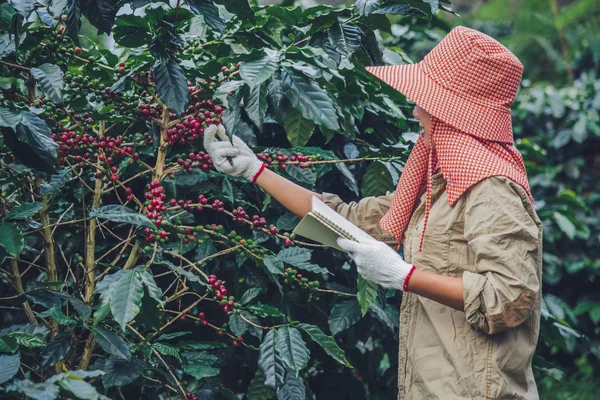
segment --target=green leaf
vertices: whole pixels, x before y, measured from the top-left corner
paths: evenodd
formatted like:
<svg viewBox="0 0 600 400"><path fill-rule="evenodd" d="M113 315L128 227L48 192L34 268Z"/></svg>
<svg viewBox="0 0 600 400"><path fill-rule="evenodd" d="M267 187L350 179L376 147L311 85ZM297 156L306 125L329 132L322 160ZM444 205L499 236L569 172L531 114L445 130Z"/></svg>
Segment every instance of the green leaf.
<svg viewBox="0 0 600 400"><path fill-rule="evenodd" d="M244 106L246 113L251 121L255 124L260 131L262 131L263 123L267 108L267 98L268 88L266 84L258 84L252 88L248 88L244 93Z"/></svg>
<svg viewBox="0 0 600 400"><path fill-rule="evenodd" d="M247 309L254 314L260 317L280 317L285 315L279 310L275 307L261 303L260 302L247 307Z"/></svg>
<svg viewBox="0 0 600 400"><path fill-rule="evenodd" d="M57 323L60 325L71 325L77 323L75 319L66 316L62 311L60 307L53 307L43 312L38 314L38 316L43 318L50 317Z"/></svg>
<svg viewBox="0 0 600 400"><path fill-rule="evenodd" d="M58 103L62 101L62 97L61 92L64 87L63 74L62 70L57 65L46 63L36 68L31 68L31 75L37 80L46 96L54 102Z"/></svg>
<svg viewBox="0 0 600 400"><path fill-rule="evenodd" d="M5 3L1 4L0 5L0 26L7 27L11 25L13 17L16 13L16 12L9 4Z"/></svg>
<svg viewBox="0 0 600 400"><path fill-rule="evenodd" d="M332 101L327 94L313 81L301 72L291 68L286 67L282 67L281 74L283 87L293 107L300 112L306 118L311 120L317 124L322 125L335 130L339 129L339 124L335 108Z"/></svg>
<svg viewBox="0 0 600 400"><path fill-rule="evenodd" d="M131 353L127 344L124 339L114 332L108 330L100 327L94 327L92 330L96 336L96 340L102 349L115 358L129 361L131 358Z"/></svg>
<svg viewBox="0 0 600 400"><path fill-rule="evenodd" d="M354 300L347 300L335 304L332 308L328 321L328 325L333 336L349 328L361 319L361 311L358 302Z"/></svg>
<svg viewBox="0 0 600 400"><path fill-rule="evenodd" d="M186 365L183 367L186 374L190 375L197 379L201 379L218 375L219 373L219 369L201 364L193 364L191 365Z"/></svg>
<svg viewBox="0 0 600 400"><path fill-rule="evenodd" d="M56 336L46 347L42 352L40 356L42 360L41 364L42 368L44 368L55 364L66 356L70 350L72 345L72 331L69 330L61 333Z"/></svg>
<svg viewBox="0 0 600 400"><path fill-rule="evenodd" d="M211 240L205 240L204 242L198 245L194 256L194 261L199 261L210 256L211 256L217 252L216 248Z"/></svg>
<svg viewBox="0 0 600 400"><path fill-rule="evenodd" d="M168 334L164 334L158 337L157 341L165 341L181 337L192 333L189 331L176 331L178 332L173 332Z"/></svg>
<svg viewBox="0 0 600 400"><path fill-rule="evenodd" d="M21 112L16 111L6 108L0 106L0 126L5 127L9 127L14 129L18 125L21 120Z"/></svg>
<svg viewBox="0 0 600 400"><path fill-rule="evenodd" d="M272 400L276 393L273 389L269 387L264 384L265 378L263 373L261 369L257 369L256 373L251 381L247 391L248 400Z"/></svg>
<svg viewBox="0 0 600 400"><path fill-rule="evenodd" d="M283 264L279 259L274 256L267 256L262 259L263 262L266 267L271 274L280 275L284 275L283 268Z"/></svg>
<svg viewBox="0 0 600 400"><path fill-rule="evenodd" d="M291 247L280 250L276 257L283 262L293 265L297 263L305 262L310 260L312 251L308 249L300 247Z"/></svg>
<svg viewBox="0 0 600 400"><path fill-rule="evenodd" d="M264 384L276 390L282 386L283 382L285 369L283 361L276 349L276 344L275 340L276 334L276 329L271 329L265 336L259 348L259 352L258 365L263 372L265 377Z"/></svg>
<svg viewBox="0 0 600 400"><path fill-rule="evenodd" d="M162 300L163 294L162 290L156 283L150 269L147 269L142 271L140 275L143 283L147 290L150 297L157 301L159 304L164 305L164 301Z"/></svg>
<svg viewBox="0 0 600 400"><path fill-rule="evenodd" d="M293 375L288 372L286 375L285 383L282 387L277 394L277 400L302 400L306 399L306 390L304 385L302 379Z"/></svg>
<svg viewBox="0 0 600 400"><path fill-rule="evenodd" d="M248 3L248 0L213 0L218 4L224 5L227 11L238 16L242 21L254 22L254 12Z"/></svg>
<svg viewBox="0 0 600 400"><path fill-rule="evenodd" d="M28 18L35 8L36 0L9 0L8 3L20 14L26 19Z"/></svg>
<svg viewBox="0 0 600 400"><path fill-rule="evenodd" d="M93 26L97 28L99 34L106 33L110 33L115 20L115 17L118 10L118 2L111 0L96 0L92 1L86 1L81 9L85 16Z"/></svg>
<svg viewBox="0 0 600 400"><path fill-rule="evenodd" d="M381 307L377 302L373 302L369 309L369 313L384 324L386 326L394 333L395 324L390 315L383 309Z"/></svg>
<svg viewBox="0 0 600 400"><path fill-rule="evenodd" d="M329 274L333 275L332 273L325 268L318 265L307 262L300 262L293 264L294 267L300 269L310 272L321 274Z"/></svg>
<svg viewBox="0 0 600 400"><path fill-rule="evenodd" d="M357 0L354 5L356 6L359 12L359 15L363 16L367 16L369 15L380 7L381 0Z"/></svg>
<svg viewBox="0 0 600 400"><path fill-rule="evenodd" d="M114 222L118 222L130 224L143 227L155 228L155 226L152 222L146 215L138 213L135 211L125 206L119 205L107 205L92 210L89 215L90 218L97 218L106 219Z"/></svg>
<svg viewBox="0 0 600 400"><path fill-rule="evenodd" d="M373 161L368 167L362 179L362 185L361 189L363 197L378 196L384 195L388 191L394 191L393 179L387 167L381 161Z"/></svg>
<svg viewBox="0 0 600 400"><path fill-rule="evenodd" d="M67 18L65 22L67 29L67 33L73 40L76 45L79 45L79 39L78 35L81 27L81 11L79 7L78 0L68 0L67 5Z"/></svg>
<svg viewBox="0 0 600 400"><path fill-rule="evenodd" d="M575 225L565 216L558 212L554 212L554 219L562 232L570 239L574 239L577 231Z"/></svg>
<svg viewBox="0 0 600 400"><path fill-rule="evenodd" d="M202 15L205 21L211 28L223 33L226 27L225 21L220 17L218 8L214 5L212 1L206 0L186 0L192 11L197 14Z"/></svg>
<svg viewBox="0 0 600 400"><path fill-rule="evenodd" d="M265 56L255 60L244 62L240 68L240 75L242 78L251 89L272 77L275 72L279 67L282 57L281 53L277 51L265 48L266 55Z"/></svg>
<svg viewBox="0 0 600 400"><path fill-rule="evenodd" d="M3 34L5 35L0 35L0 58L4 58L9 55L15 51L15 40L12 40L12 39L11 35L7 34ZM5 5L7 4L2 4L0 7ZM0 12L2 12L2 8L0 8ZM2 125L0 126L4 126L6 125Z"/></svg>
<svg viewBox="0 0 600 400"><path fill-rule="evenodd" d="M229 346L225 343L217 342L201 342L187 341L179 343L179 348L186 350L210 350L214 349L225 348Z"/></svg>
<svg viewBox="0 0 600 400"><path fill-rule="evenodd" d="M63 379L58 382L59 386L64 390L71 393L79 399L86 400L96 400L99 398L99 394L93 386L87 382L79 379Z"/></svg>
<svg viewBox="0 0 600 400"><path fill-rule="evenodd" d="M352 366L347 360L344 352L337 344L334 338L323 333L319 327L309 324L301 323L295 326L308 334L315 343L322 347L325 352L337 361L342 364L352 369Z"/></svg>
<svg viewBox="0 0 600 400"><path fill-rule="evenodd" d="M360 306L362 316L364 317L371 305L377 297L378 291L378 285L370 281L364 279L361 275L357 275L357 286L358 290L357 295L357 299Z"/></svg>
<svg viewBox="0 0 600 400"><path fill-rule="evenodd" d="M184 352L185 359L188 364L202 364L207 366L211 366L215 364L219 359L217 356L206 351L188 351Z"/></svg>
<svg viewBox="0 0 600 400"><path fill-rule="evenodd" d="M14 130L7 128L2 129L6 144L19 159L22 163L31 168L41 171L51 173L55 173L55 167L57 160L57 156L58 144L52 139L50 130L45 121L41 119L31 112L23 112L21 115L21 120Z"/></svg>
<svg viewBox="0 0 600 400"><path fill-rule="evenodd" d="M374 14L407 15L419 15L427 17L427 14L423 11L419 9L406 4L393 4L389 5L386 5L377 9L371 12Z"/></svg>
<svg viewBox="0 0 600 400"><path fill-rule="evenodd" d="M152 74L158 94L161 99L169 108L178 114L183 112L189 99L189 91L186 78L181 68L173 59L166 61L159 60L154 64Z"/></svg>
<svg viewBox="0 0 600 400"><path fill-rule="evenodd" d="M361 44L360 28L358 26L351 24L334 24L329 31L329 41L332 47L339 53L349 58L354 52L360 48Z"/></svg>
<svg viewBox="0 0 600 400"><path fill-rule="evenodd" d="M285 365L295 371L299 371L306 367L310 358L310 354L305 342L304 341L299 330L295 328L291 328L287 327L282 327L277 330L276 342L277 350L281 356Z"/></svg>
<svg viewBox="0 0 600 400"><path fill-rule="evenodd" d="M177 347L164 343L157 342L157 343L152 344L152 348L154 348L159 353L177 358L180 362L182 362L179 350Z"/></svg>
<svg viewBox="0 0 600 400"><path fill-rule="evenodd" d="M124 361L116 359L107 359L104 365L104 371L105 373L102 377L102 381L105 387L108 388L114 386L124 386L136 380L142 373L145 367L145 362L137 358L133 358L129 361Z"/></svg>
<svg viewBox="0 0 600 400"><path fill-rule="evenodd" d="M230 138L235 135L239 122L240 122L241 112L240 104L242 99L243 94L243 90L239 90L230 97L229 102L229 107L224 113L222 117L222 123L225 128L227 136Z"/></svg>
<svg viewBox="0 0 600 400"><path fill-rule="evenodd" d="M262 291L262 287L257 287L253 288L249 288L242 296L240 300L239 299L240 304L245 305L251 301L258 296L259 296Z"/></svg>
<svg viewBox="0 0 600 400"><path fill-rule="evenodd" d="M355 176L352 173L348 167L343 163L337 163L333 165L342 173L342 176L345 186L358 196L359 195L359 191Z"/></svg>
<svg viewBox="0 0 600 400"><path fill-rule="evenodd" d="M305 168L303 169L296 165L288 165L286 169L287 174L295 180L299 182L305 183L313 186L316 182L317 177L315 172L312 171L311 168Z"/></svg>
<svg viewBox="0 0 600 400"><path fill-rule="evenodd" d="M143 294L144 293L142 280L136 271L129 271L111 285L112 291L110 301L111 311L115 320L120 326L125 332L127 323L133 320L140 310Z"/></svg>
<svg viewBox="0 0 600 400"><path fill-rule="evenodd" d="M303 118L302 114L298 110L294 109L286 114L284 118L284 127L288 140L292 146L302 146L306 144L312 136L316 125L310 120Z"/></svg>
<svg viewBox="0 0 600 400"><path fill-rule="evenodd" d="M90 317L91 313L91 307L86 303L78 299L72 298L70 298L69 301L73 307L80 316L83 322L84 321L85 321Z"/></svg>
<svg viewBox="0 0 600 400"><path fill-rule="evenodd" d="M16 391L24 394L27 399L40 400L56 400L59 394L59 387L53 383L50 379L45 382L38 383L34 383L27 379L23 380L13 381L7 388L8 391Z"/></svg>
<svg viewBox="0 0 600 400"><path fill-rule="evenodd" d="M236 315L235 313L230 315L229 320L229 327L234 336L239 337L246 333L249 325L237 314Z"/></svg>
<svg viewBox="0 0 600 400"><path fill-rule="evenodd" d="M24 203L18 206L12 208L9 213L4 217L7 219L18 220L22 220L30 217L38 213L41 208L43 207L43 203L39 202L34 202L32 203Z"/></svg>
<svg viewBox="0 0 600 400"><path fill-rule="evenodd" d="M0 355L0 385L1 385L13 378L19 370L20 362L20 354L14 355Z"/></svg>
<svg viewBox="0 0 600 400"><path fill-rule="evenodd" d="M131 14L124 15L120 15L115 22L115 26L112 31L116 42L121 46L130 47L139 47L148 44L152 38L150 33L148 24L145 19L139 16Z"/></svg>
<svg viewBox="0 0 600 400"><path fill-rule="evenodd" d="M22 233L20 229L16 224L10 223L4 222L6 223L0 223L0 244L6 251L8 253L14 257L18 258L24 246L24 238Z"/></svg>
<svg viewBox="0 0 600 400"><path fill-rule="evenodd" d="M40 339L36 336L28 333L20 332L13 332L8 335L8 337L16 342L19 346L28 347L46 347L46 344Z"/></svg>
<svg viewBox="0 0 600 400"><path fill-rule="evenodd" d="M12 325L6 328L0 329L0 337L5 336L13 332L23 332L31 334L36 336L41 339L45 339L50 330L49 328L43 325L33 324L27 323L29 324L20 324Z"/></svg>

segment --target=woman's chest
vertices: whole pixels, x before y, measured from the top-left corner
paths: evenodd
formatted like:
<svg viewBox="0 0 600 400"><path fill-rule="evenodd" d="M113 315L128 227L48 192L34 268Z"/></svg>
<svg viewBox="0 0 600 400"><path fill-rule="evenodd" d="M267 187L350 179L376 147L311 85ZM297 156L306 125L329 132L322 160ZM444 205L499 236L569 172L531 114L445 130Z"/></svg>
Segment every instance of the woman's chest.
<svg viewBox="0 0 600 400"><path fill-rule="evenodd" d="M404 237L404 256L406 261L421 269L443 275L454 276L460 276L464 270L469 270L473 262L473 254L464 235L464 202L461 198L453 206L449 206L445 186L432 189L431 205L427 224L421 246L421 239L425 222L425 194L413 213Z"/></svg>

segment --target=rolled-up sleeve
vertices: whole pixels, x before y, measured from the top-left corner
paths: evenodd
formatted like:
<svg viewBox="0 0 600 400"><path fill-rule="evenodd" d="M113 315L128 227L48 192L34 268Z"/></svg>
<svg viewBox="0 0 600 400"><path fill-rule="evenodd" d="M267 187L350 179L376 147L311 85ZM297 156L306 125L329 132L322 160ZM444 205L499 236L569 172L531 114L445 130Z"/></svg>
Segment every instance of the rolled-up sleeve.
<svg viewBox="0 0 600 400"><path fill-rule="evenodd" d="M342 216L378 240L390 243L396 243L395 238L388 232L382 229L379 224L380 220L388 212L393 196L393 191L383 196L376 196L362 198L359 202L351 202L347 203L343 202L341 198L335 194L324 192L322 194L323 198L323 202Z"/></svg>
<svg viewBox="0 0 600 400"><path fill-rule="evenodd" d="M469 324L489 334L501 332L517 326L524 322L530 315L540 291L540 284L536 260L539 255L539 227L525 207L526 196L524 190L515 183L504 177L491 177L481 181L472 188L465 200L464 234L474 258L474 271L464 271L463 278L464 310Z"/></svg>

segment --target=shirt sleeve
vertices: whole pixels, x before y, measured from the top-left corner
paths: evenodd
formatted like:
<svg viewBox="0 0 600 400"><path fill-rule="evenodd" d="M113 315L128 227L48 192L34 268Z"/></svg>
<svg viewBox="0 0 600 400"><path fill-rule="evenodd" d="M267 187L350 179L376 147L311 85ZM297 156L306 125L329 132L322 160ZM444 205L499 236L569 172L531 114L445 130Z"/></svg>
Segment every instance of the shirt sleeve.
<svg viewBox="0 0 600 400"><path fill-rule="evenodd" d="M391 234L380 227L379 222L389 209L393 196L393 191L383 196L376 196L362 198L359 202L353 202L347 203L343 202L341 198L335 194L324 192L322 194L324 203L348 220L376 239L391 244L396 243L396 239Z"/></svg>
<svg viewBox="0 0 600 400"><path fill-rule="evenodd" d="M464 271L463 279L464 311L469 324L489 334L501 332L517 326L529 318L540 292L540 284L537 260L541 255L541 226L538 225L539 220L529 203L529 212L526 206L529 201L525 192L521 186L504 177L489 177L476 184L467 195L465 203L464 233L474 256L474 271Z"/></svg>

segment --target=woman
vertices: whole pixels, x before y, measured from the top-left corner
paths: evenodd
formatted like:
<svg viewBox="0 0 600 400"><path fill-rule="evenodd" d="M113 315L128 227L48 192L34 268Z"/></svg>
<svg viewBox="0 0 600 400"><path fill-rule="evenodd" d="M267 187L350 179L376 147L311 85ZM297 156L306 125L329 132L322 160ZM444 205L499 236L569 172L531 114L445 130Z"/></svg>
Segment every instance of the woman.
<svg viewBox="0 0 600 400"><path fill-rule="evenodd" d="M208 130L204 143L217 169L255 182L296 215L303 216L310 210L310 199L314 194L343 216L362 228L375 239L362 244L339 238L339 245L349 252L362 276L385 287L404 291L400 317L399 369L399 399L538 399L531 363L538 339L541 298L542 226L534 208L522 157L513 145L510 106L517 92L522 73L522 64L510 51L489 36L465 27L456 27L419 64L369 67L368 71L398 90L417 104L412 114L419 119L422 132L410 155L395 192L382 197L371 197L347 204L334 194L317 194L296 185L267 169L241 140L234 137L233 144L215 141L215 128ZM395 243L403 249L403 257L388 245Z"/></svg>

